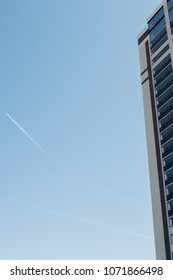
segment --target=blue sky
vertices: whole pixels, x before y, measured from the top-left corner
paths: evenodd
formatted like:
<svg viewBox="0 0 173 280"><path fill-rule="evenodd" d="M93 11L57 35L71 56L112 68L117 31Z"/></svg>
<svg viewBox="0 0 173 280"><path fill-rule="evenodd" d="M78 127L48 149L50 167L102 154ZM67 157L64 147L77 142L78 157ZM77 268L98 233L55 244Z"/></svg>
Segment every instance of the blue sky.
<svg viewBox="0 0 173 280"><path fill-rule="evenodd" d="M146 143L137 41L137 36L146 24L146 20L161 1L139 0L126 1L104 0L15 0L0 0L0 34L1 38L0 55L1 66L0 71L0 86L1 97L0 108L1 144L0 150L1 188L0 200L1 230L0 259L155 259L155 254Z"/></svg>

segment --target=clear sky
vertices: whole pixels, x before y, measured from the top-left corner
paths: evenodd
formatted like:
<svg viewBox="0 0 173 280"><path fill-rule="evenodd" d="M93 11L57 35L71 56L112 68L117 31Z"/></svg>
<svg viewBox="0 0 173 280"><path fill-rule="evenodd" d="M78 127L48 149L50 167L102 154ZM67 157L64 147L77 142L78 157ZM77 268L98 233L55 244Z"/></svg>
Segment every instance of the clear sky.
<svg viewBox="0 0 173 280"><path fill-rule="evenodd" d="M151 203L147 156L144 118L138 54L137 36L146 25L146 20L161 1L157 0L135 0L129 1L99 0L0 0L0 91L1 95L0 110L1 143L0 148L0 190L0 215L1 219L0 244L0 259L155 259L155 255Z"/></svg>

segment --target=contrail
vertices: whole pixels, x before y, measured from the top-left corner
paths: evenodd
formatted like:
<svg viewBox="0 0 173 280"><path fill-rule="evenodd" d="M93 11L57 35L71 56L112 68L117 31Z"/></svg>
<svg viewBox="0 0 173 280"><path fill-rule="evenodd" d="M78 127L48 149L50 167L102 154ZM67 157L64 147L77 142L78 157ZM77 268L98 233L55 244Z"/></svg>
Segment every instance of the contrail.
<svg viewBox="0 0 173 280"><path fill-rule="evenodd" d="M24 128L22 128L22 126L17 123L12 117L11 115L6 112L7 113L5 113L8 118L23 132L33 143L34 144L42 151L42 153L48 157L49 157L46 151L34 140Z"/></svg>
<svg viewBox="0 0 173 280"><path fill-rule="evenodd" d="M73 221L86 224L95 226L101 228L128 235L133 236L140 238L146 239L152 241L154 240L152 236L142 233L128 230L119 228L96 222L97 221L88 220L81 218L69 215L52 210L45 208L35 206L30 204L17 201L6 197L0 196L0 199L17 204L18 205L29 208L34 209L34 210L49 214L50 215L57 216Z"/></svg>
<svg viewBox="0 0 173 280"><path fill-rule="evenodd" d="M72 183L79 185L81 185L88 188L97 190L98 191L105 193L109 195L114 196L118 199L125 200L132 204L142 207L148 207L147 203L144 203L140 201L135 200L129 197L126 197L122 195L116 193L112 191L110 191L104 187L101 187L96 185L85 183L80 181L74 180L62 174L54 172L50 172L43 170L39 168L37 168L37 170L43 173L54 177L58 177L62 179L66 180Z"/></svg>

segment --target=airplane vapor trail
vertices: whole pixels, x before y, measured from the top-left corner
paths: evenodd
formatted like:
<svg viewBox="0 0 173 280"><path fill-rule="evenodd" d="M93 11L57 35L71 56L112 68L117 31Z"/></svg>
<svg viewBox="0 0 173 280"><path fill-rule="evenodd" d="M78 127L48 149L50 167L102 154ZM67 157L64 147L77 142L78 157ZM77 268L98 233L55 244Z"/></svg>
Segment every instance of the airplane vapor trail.
<svg viewBox="0 0 173 280"><path fill-rule="evenodd" d="M7 113L5 113L8 118L22 131L25 135L26 136L32 141L32 143L36 145L38 149L40 149L41 152L48 157L48 155L46 151L36 142L24 128L20 125L18 124L20 123L16 123L18 122L14 120L10 114L6 112Z"/></svg>
<svg viewBox="0 0 173 280"><path fill-rule="evenodd" d="M96 221L89 220L66 214L45 208L40 207L36 206L26 203L14 200L6 197L0 196L0 199L25 207L38 211L51 215L56 216L69 220L78 222L105 229L113 231L118 233L118 232L123 234L150 240L151 241L153 241L153 237L144 233L132 231L125 229L119 228L112 226L96 222Z"/></svg>

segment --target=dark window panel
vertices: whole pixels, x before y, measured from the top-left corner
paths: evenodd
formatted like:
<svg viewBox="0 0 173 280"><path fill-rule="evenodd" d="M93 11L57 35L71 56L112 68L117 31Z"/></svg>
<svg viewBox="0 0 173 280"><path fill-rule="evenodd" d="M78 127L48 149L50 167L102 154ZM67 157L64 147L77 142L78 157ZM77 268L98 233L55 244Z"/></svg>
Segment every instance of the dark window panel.
<svg viewBox="0 0 173 280"><path fill-rule="evenodd" d="M171 111L173 110L173 98L169 101L158 110L158 119L160 120L161 119Z"/></svg>
<svg viewBox="0 0 173 280"><path fill-rule="evenodd" d="M171 87L160 96L159 96L157 100L157 104L158 108L159 108L170 99L173 97L173 86L171 86Z"/></svg>
<svg viewBox="0 0 173 280"><path fill-rule="evenodd" d="M163 7L157 12L158 13L154 15L154 16L148 23L149 30L150 30L161 20L164 15L164 11Z"/></svg>
<svg viewBox="0 0 173 280"><path fill-rule="evenodd" d="M170 155L166 157L163 161L163 165L164 171L166 171L171 168L173 167L173 154L170 154Z"/></svg>
<svg viewBox="0 0 173 280"><path fill-rule="evenodd" d="M172 184L166 188L166 192L167 200L168 201L172 199L173 199L173 184Z"/></svg>
<svg viewBox="0 0 173 280"><path fill-rule="evenodd" d="M156 46L167 33L166 27L165 27L161 30L160 31L157 36L154 37L154 39L151 39L150 46L151 50Z"/></svg>
<svg viewBox="0 0 173 280"><path fill-rule="evenodd" d="M172 85L173 85L173 74L172 74L167 78L157 87L155 91L156 93L156 97L158 97Z"/></svg>
<svg viewBox="0 0 173 280"><path fill-rule="evenodd" d="M168 0L167 2L168 10L170 10L173 6L173 0Z"/></svg>
<svg viewBox="0 0 173 280"><path fill-rule="evenodd" d="M171 21L173 18L173 10L172 8L169 12L169 17Z"/></svg>
<svg viewBox="0 0 173 280"><path fill-rule="evenodd" d="M171 64L168 66L158 75L157 76L154 80L155 84L155 88L156 87L160 84L162 83L160 82L163 82L172 72L172 66Z"/></svg>
<svg viewBox="0 0 173 280"><path fill-rule="evenodd" d="M173 169L171 169L165 173L165 184L166 186L172 183L173 183Z"/></svg>
<svg viewBox="0 0 173 280"><path fill-rule="evenodd" d="M171 139L171 140L166 143L166 144L162 146L162 157L165 157L171 153L172 153L173 149L173 139Z"/></svg>
<svg viewBox="0 0 173 280"><path fill-rule="evenodd" d="M166 34L165 37L163 37L157 45L152 49L151 53L154 54L163 44L167 41L168 37Z"/></svg>
<svg viewBox="0 0 173 280"><path fill-rule="evenodd" d="M154 57L152 61L153 65L156 61L157 63L157 61L169 48L169 44L167 45Z"/></svg>
<svg viewBox="0 0 173 280"><path fill-rule="evenodd" d="M172 227L173 225L173 216L169 218L169 226Z"/></svg>
<svg viewBox="0 0 173 280"><path fill-rule="evenodd" d="M173 215L173 200L169 201L171 202L168 202L167 206L168 204L168 215L169 217Z"/></svg>
<svg viewBox="0 0 173 280"><path fill-rule="evenodd" d="M172 124L173 124L173 112L171 112L166 116L159 122L160 128L160 132L161 132L165 129Z"/></svg>
<svg viewBox="0 0 173 280"><path fill-rule="evenodd" d="M162 145L168 141L173 137L173 125L168 128L162 133L161 132L160 138L161 136L161 143Z"/></svg>
<svg viewBox="0 0 173 280"><path fill-rule="evenodd" d="M171 19L170 24L171 30L173 27L173 19L172 21Z"/></svg>
<svg viewBox="0 0 173 280"><path fill-rule="evenodd" d="M161 72L171 61L171 55L169 54L154 68L153 71L154 77L158 75L160 71Z"/></svg>

